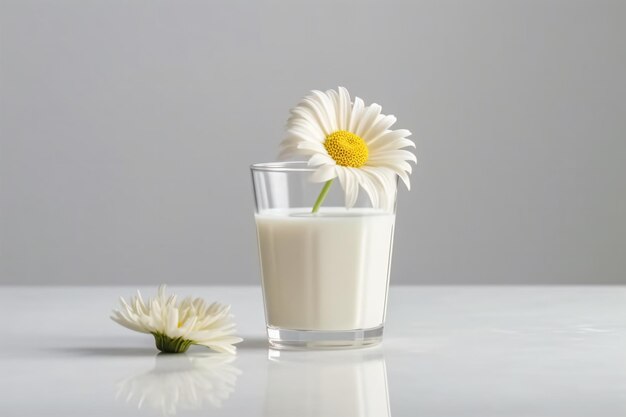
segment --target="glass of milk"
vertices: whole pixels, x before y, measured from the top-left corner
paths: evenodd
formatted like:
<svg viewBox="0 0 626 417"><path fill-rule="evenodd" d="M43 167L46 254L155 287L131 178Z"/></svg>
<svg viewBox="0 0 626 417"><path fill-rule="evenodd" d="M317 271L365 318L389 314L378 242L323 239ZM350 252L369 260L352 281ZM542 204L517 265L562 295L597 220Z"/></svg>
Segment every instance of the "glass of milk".
<svg viewBox="0 0 626 417"><path fill-rule="evenodd" d="M314 169L307 166L306 162L281 162L251 165L256 208L255 212L268 338L271 347L279 349L292 348L325 348L362 347L378 343L382 340L390 270L395 219L395 203L389 211L373 208L367 195L362 189L354 208L346 209L344 205L344 193L338 180L334 181L327 196L318 212L312 214L312 208L324 184L311 182L310 176Z"/></svg>

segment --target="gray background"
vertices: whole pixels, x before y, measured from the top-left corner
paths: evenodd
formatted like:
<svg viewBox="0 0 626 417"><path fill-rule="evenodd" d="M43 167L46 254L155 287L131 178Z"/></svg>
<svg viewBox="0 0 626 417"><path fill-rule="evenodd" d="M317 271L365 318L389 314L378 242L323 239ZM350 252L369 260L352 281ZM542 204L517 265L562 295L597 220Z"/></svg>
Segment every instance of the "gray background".
<svg viewBox="0 0 626 417"><path fill-rule="evenodd" d="M413 191L400 194L392 283L626 283L626 1L415 1L411 2L119 1L0 1L1 102L0 107L0 284L201 283L257 283L259 279L248 164L274 159L288 111L310 88L326 89L340 85L398 117L397 127L412 129L420 162L413 176Z"/></svg>

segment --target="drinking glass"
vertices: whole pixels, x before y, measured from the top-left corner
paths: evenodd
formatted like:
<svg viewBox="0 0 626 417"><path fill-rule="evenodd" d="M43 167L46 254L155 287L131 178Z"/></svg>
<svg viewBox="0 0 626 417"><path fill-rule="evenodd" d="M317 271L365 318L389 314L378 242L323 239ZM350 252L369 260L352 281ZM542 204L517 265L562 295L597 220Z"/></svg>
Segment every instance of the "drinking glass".
<svg viewBox="0 0 626 417"><path fill-rule="evenodd" d="M333 182L318 212L312 214L312 209L324 184L311 182L310 177L314 170L304 162L257 163L251 167L256 209L255 213L268 339L272 348L323 348L360 347L379 343L382 339L385 318L394 232L397 179L394 184L394 204L387 210L372 207L369 197L361 190L355 206L349 209L344 207L345 195L337 179Z"/></svg>

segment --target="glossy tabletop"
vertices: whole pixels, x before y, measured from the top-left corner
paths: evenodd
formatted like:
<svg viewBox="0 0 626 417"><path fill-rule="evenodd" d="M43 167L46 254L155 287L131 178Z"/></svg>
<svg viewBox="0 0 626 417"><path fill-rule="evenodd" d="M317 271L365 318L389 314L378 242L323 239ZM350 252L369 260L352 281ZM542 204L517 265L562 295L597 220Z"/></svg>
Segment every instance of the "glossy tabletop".
<svg viewBox="0 0 626 417"><path fill-rule="evenodd" d="M0 416L143 416L176 415L187 416L395 416L626 416L626 287L438 287L391 287L384 343L376 347L354 350L318 351L273 351L267 349L261 293L258 287L176 287L169 290L232 304L241 337L237 357L226 357L195 346L182 355L158 355L151 337L121 328L107 317L121 295L130 296L134 287L0 287L0 311L3 322L3 337L0 347ZM151 296L156 289L141 289Z"/></svg>

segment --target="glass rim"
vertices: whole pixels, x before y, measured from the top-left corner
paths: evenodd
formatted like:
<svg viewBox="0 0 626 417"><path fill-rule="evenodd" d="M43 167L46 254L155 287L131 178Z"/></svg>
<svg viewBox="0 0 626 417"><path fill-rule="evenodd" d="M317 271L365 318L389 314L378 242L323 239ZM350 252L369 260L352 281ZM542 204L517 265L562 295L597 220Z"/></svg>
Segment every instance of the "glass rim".
<svg viewBox="0 0 626 417"><path fill-rule="evenodd" d="M275 162L257 163L249 165L252 171L259 171L282 172L314 172L317 168L309 166L307 161L285 161L283 162Z"/></svg>

